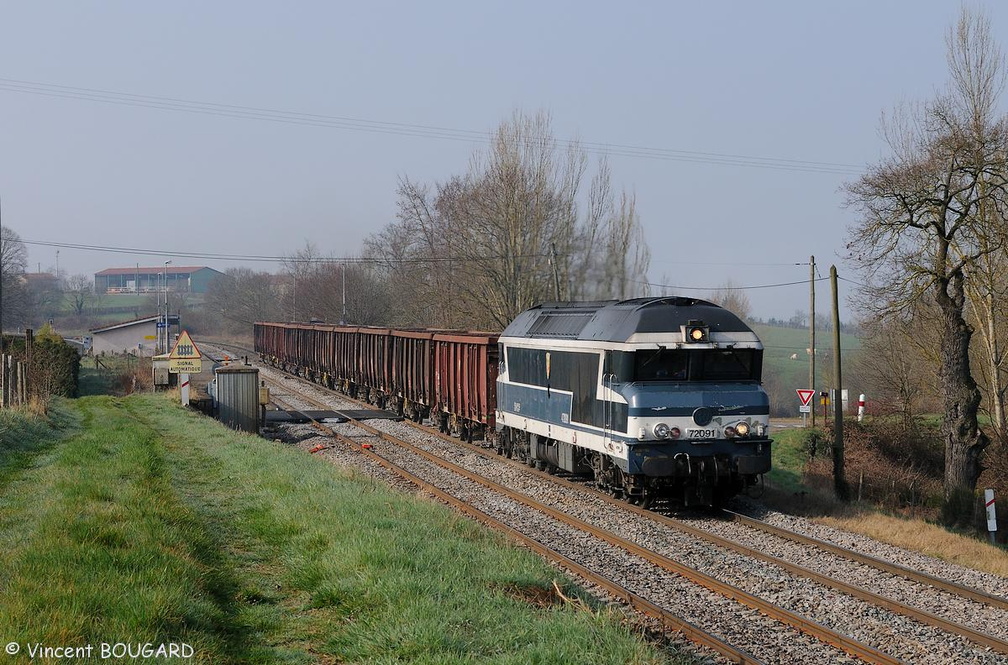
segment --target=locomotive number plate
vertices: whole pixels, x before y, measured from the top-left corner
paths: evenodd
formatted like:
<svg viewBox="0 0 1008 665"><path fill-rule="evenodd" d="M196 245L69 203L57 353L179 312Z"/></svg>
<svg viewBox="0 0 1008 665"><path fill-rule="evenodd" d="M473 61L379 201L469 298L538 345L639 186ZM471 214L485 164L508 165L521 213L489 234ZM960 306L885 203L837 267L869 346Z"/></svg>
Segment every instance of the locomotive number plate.
<svg viewBox="0 0 1008 665"><path fill-rule="evenodd" d="M692 428L687 428L687 438L696 439L711 439L716 438L716 434L717 430L713 428L704 428L700 429Z"/></svg>

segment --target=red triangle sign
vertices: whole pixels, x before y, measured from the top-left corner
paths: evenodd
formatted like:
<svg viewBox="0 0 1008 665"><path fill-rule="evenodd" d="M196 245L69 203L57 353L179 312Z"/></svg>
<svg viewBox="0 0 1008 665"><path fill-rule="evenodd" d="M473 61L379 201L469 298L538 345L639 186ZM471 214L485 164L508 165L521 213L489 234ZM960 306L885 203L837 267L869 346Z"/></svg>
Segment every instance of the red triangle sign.
<svg viewBox="0 0 1008 665"><path fill-rule="evenodd" d="M802 406L808 406L812 399L815 394L815 390L809 389L795 389L800 399Z"/></svg>

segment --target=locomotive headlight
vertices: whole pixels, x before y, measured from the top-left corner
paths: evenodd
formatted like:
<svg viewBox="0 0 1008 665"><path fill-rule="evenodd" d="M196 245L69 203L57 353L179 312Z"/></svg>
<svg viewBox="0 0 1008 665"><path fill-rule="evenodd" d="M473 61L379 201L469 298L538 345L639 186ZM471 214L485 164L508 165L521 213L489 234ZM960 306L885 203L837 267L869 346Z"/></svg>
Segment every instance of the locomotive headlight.
<svg viewBox="0 0 1008 665"><path fill-rule="evenodd" d="M656 438L660 440L668 438L670 433L670 429L668 425L664 423L657 423L653 429L653 433Z"/></svg>
<svg viewBox="0 0 1008 665"><path fill-rule="evenodd" d="M724 429L724 434L725 438L734 438L736 435L736 427L729 426Z"/></svg>
<svg viewBox="0 0 1008 665"><path fill-rule="evenodd" d="M687 343L696 343L707 342L709 339L709 327L703 321L697 320L691 320L681 328L684 339Z"/></svg>
<svg viewBox="0 0 1008 665"><path fill-rule="evenodd" d="M678 439L681 435L681 430L677 427L671 427L669 434L670 438L674 439Z"/></svg>
<svg viewBox="0 0 1008 665"><path fill-rule="evenodd" d="M744 422L740 422L735 425L735 431L738 436L743 437L750 435L750 427L748 423Z"/></svg>

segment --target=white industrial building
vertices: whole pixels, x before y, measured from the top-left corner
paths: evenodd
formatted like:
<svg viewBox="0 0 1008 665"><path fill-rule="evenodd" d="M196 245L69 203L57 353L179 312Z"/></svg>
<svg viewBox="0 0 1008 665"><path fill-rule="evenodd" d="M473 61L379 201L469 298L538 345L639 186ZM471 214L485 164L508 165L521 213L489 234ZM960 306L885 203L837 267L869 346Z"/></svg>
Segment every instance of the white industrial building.
<svg viewBox="0 0 1008 665"><path fill-rule="evenodd" d="M126 353L139 356L152 356L157 353L158 323L162 320L162 316L155 315L91 330L92 342L92 351L96 356L102 353L117 354ZM176 329L173 333L178 334L178 316L169 314L169 323L174 325ZM169 339L174 339L173 334Z"/></svg>

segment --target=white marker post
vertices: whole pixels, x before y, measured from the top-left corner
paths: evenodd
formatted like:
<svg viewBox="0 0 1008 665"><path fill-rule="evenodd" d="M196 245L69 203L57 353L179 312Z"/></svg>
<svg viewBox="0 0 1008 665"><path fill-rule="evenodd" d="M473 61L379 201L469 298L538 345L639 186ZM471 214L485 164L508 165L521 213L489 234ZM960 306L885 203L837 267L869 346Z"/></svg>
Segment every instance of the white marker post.
<svg viewBox="0 0 1008 665"><path fill-rule="evenodd" d="M179 381L180 389L180 397L181 405L188 406L190 402L190 379L189 374L184 373L180 375Z"/></svg>
<svg viewBox="0 0 1008 665"><path fill-rule="evenodd" d="M858 422L862 422L864 417L865 411L865 395L860 393L858 403L858 411L857 416Z"/></svg>
<svg viewBox="0 0 1008 665"><path fill-rule="evenodd" d="M991 544L996 544L996 535L997 529L995 505L994 493L994 489L986 489L984 495L988 530L990 535Z"/></svg>

